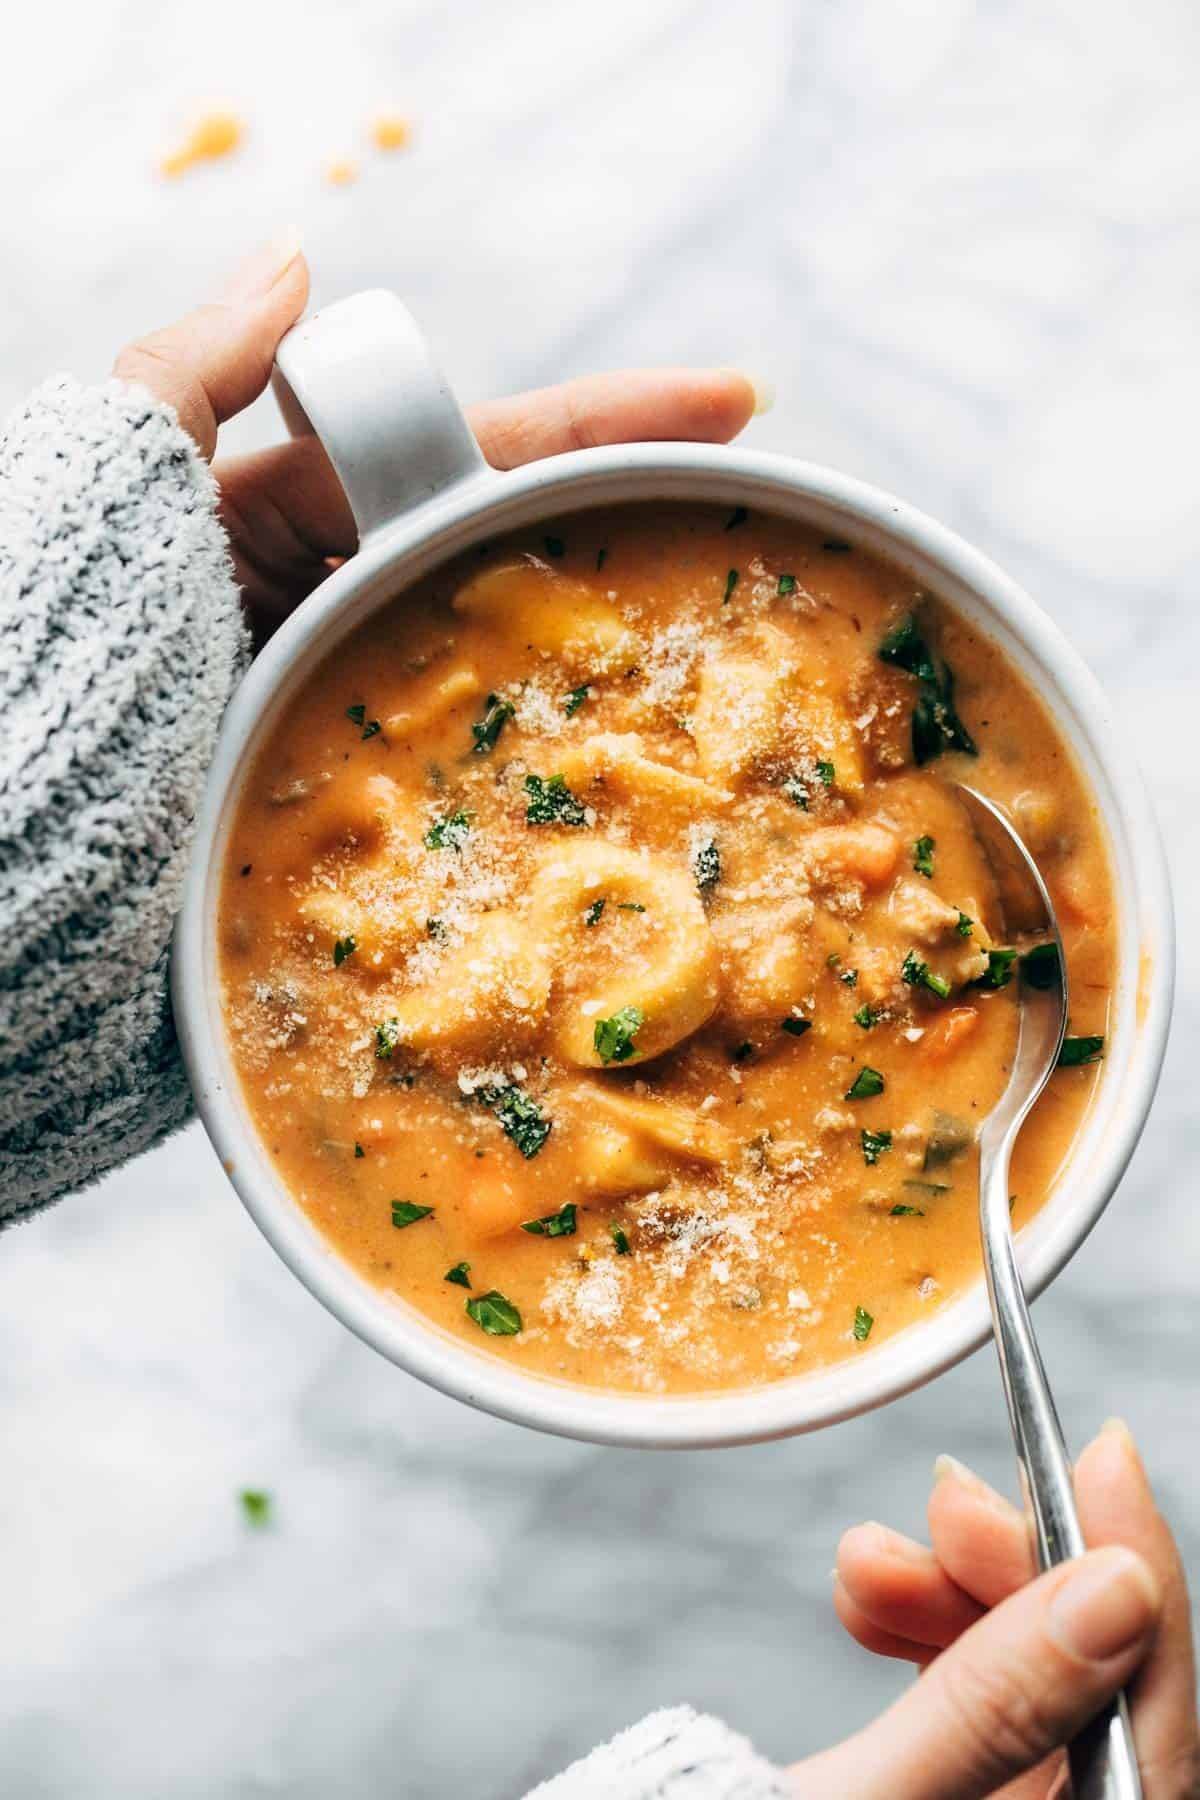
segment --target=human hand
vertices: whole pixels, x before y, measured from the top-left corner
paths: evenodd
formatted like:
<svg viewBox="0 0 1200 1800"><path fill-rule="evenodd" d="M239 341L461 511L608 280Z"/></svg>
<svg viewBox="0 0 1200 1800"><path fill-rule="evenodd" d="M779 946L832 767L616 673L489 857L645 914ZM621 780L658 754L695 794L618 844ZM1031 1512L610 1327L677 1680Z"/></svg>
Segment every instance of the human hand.
<svg viewBox="0 0 1200 1800"><path fill-rule="evenodd" d="M861 1525L845 1533L838 1550L833 1602L843 1626L874 1654L911 1660L923 1673L913 1688L859 1734L791 1770L798 1796L854 1795L854 1800L1045 1800L1065 1783L1064 1747L1119 1689L1127 1686L1146 1800L1183 1800L1200 1795L1200 1764L1191 1624L1184 1572L1170 1530L1155 1506L1134 1442L1124 1426L1114 1421L1085 1449L1076 1466L1075 1485L1088 1554L1036 1578L1027 1522L1010 1504L962 1466L942 1458L928 1510L932 1549L878 1524Z"/></svg>
<svg viewBox="0 0 1200 1800"><path fill-rule="evenodd" d="M175 324L141 339L121 352L113 369L116 377L138 383L171 405L207 460L215 456L219 425L252 404L268 383L278 342L305 309L309 286L308 269L295 239L280 239L255 254L240 268L218 303L200 307ZM571 449L650 439L726 442L740 431L756 409L755 387L747 377L733 370L662 369L597 375L478 406L467 414L485 456L494 466L507 469ZM304 437L250 455L218 460L214 469L238 579L260 641L357 545L353 520L339 482L317 440Z"/></svg>

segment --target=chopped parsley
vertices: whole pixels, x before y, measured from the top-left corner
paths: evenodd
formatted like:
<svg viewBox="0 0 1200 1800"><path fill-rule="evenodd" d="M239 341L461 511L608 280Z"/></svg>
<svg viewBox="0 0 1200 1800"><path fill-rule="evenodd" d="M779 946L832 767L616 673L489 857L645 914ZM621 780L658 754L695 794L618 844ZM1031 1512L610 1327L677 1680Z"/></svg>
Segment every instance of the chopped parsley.
<svg viewBox="0 0 1200 1800"><path fill-rule="evenodd" d="M851 988L856 987L859 979L859 971L855 968L853 969L847 969L840 972L838 978L843 984Z"/></svg>
<svg viewBox="0 0 1200 1800"><path fill-rule="evenodd" d="M621 1226L614 1223L609 1227L616 1255L630 1255L629 1239L625 1231Z"/></svg>
<svg viewBox="0 0 1200 1800"><path fill-rule="evenodd" d="M937 1197L952 1191L950 1184L933 1182L908 1177L903 1184L905 1188L933 1197Z"/></svg>
<svg viewBox="0 0 1200 1800"><path fill-rule="evenodd" d="M988 966L984 975L979 978L977 985L990 990L1000 990L1007 986L1012 979L1013 967L1017 954L1015 949L993 949L987 951Z"/></svg>
<svg viewBox="0 0 1200 1800"><path fill-rule="evenodd" d="M466 1261L460 1261L447 1271L443 1278L445 1282L470 1289L471 1284L469 1277L470 1263Z"/></svg>
<svg viewBox="0 0 1200 1800"><path fill-rule="evenodd" d="M566 1203L556 1212L522 1223L520 1228L528 1234L554 1238L575 1235L577 1228L577 1209L575 1203Z"/></svg>
<svg viewBox="0 0 1200 1800"><path fill-rule="evenodd" d="M864 1029L871 1029L883 1015L883 1009L872 1007L869 1003L865 1003L857 1009L853 1016L855 1023Z"/></svg>
<svg viewBox="0 0 1200 1800"><path fill-rule="evenodd" d="M618 910L642 914L646 912L646 908L644 904L637 902L618 902Z"/></svg>
<svg viewBox="0 0 1200 1800"><path fill-rule="evenodd" d="M605 1065L627 1061L636 1053L635 1037L644 1022L644 1012L636 1006L630 1005L622 1008L608 1019L596 1019L593 1035L594 1048Z"/></svg>
<svg viewBox="0 0 1200 1800"><path fill-rule="evenodd" d="M934 873L934 860L935 838L924 834L913 843L913 869L927 879L931 879Z"/></svg>
<svg viewBox="0 0 1200 1800"><path fill-rule="evenodd" d="M543 539L543 543L548 555L556 559L561 558L565 555L566 547L564 540L554 535L546 535Z"/></svg>
<svg viewBox="0 0 1200 1800"><path fill-rule="evenodd" d="M842 959L840 953L836 951L831 951L826 958L826 966L832 969L835 968L840 964Z"/></svg>
<svg viewBox="0 0 1200 1800"><path fill-rule="evenodd" d="M517 1335L522 1329L522 1319L518 1308L497 1290L491 1290L485 1294L468 1300L465 1307L468 1316L487 1334L499 1336Z"/></svg>
<svg viewBox="0 0 1200 1800"><path fill-rule="evenodd" d="M354 1146L354 1155L355 1159L363 1159L365 1156L365 1151L360 1142L355 1141Z"/></svg>
<svg viewBox="0 0 1200 1800"><path fill-rule="evenodd" d="M1035 947L1020 957L1020 968L1023 979L1033 988L1042 991L1047 991L1061 984L1061 963L1058 943L1049 942Z"/></svg>
<svg viewBox="0 0 1200 1800"><path fill-rule="evenodd" d="M897 1203L890 1208L890 1217L925 1217L924 1209L903 1203Z"/></svg>
<svg viewBox="0 0 1200 1800"><path fill-rule="evenodd" d="M744 524L749 516L747 507L739 505L734 508L726 522L724 529L728 531L734 530Z"/></svg>
<svg viewBox="0 0 1200 1800"><path fill-rule="evenodd" d="M954 676L948 665L943 664L940 673L913 616L909 614L886 634L878 649L880 659L914 676L921 685L912 716L911 735L914 760L920 766L949 749L976 756L979 751L954 706Z"/></svg>
<svg viewBox="0 0 1200 1800"><path fill-rule="evenodd" d="M439 850L448 849L461 852L470 829L472 815L460 809L434 823L425 834L423 841L426 848Z"/></svg>
<svg viewBox="0 0 1200 1800"><path fill-rule="evenodd" d="M731 599L740 579L739 571L735 568L730 568L727 573L722 600L723 605L727 604Z"/></svg>
<svg viewBox="0 0 1200 1800"><path fill-rule="evenodd" d="M595 567L598 573L603 568L608 554L607 547L601 547L597 552Z"/></svg>
<svg viewBox="0 0 1200 1800"><path fill-rule="evenodd" d="M956 926L956 934L963 938L969 938L973 935L974 920L960 910Z"/></svg>
<svg viewBox="0 0 1200 1800"><path fill-rule="evenodd" d="M862 1306L857 1304L852 1328L854 1338L860 1342L864 1342L868 1339L875 1321L873 1315Z"/></svg>
<svg viewBox="0 0 1200 1800"><path fill-rule="evenodd" d="M361 728L365 721L366 711L365 704L359 703L346 708L345 717Z"/></svg>
<svg viewBox="0 0 1200 1800"><path fill-rule="evenodd" d="M425 922L426 935L432 940L440 942L445 941L448 936L448 931L444 921L436 917L428 917Z"/></svg>
<svg viewBox="0 0 1200 1800"><path fill-rule="evenodd" d="M584 922L586 927L593 927L598 924L606 906L606 901L605 897L599 897L586 908L584 915Z"/></svg>
<svg viewBox="0 0 1200 1800"><path fill-rule="evenodd" d="M809 792L807 786L799 777L790 776L782 784L782 790L788 799L801 810L807 811L809 807Z"/></svg>
<svg viewBox="0 0 1200 1800"><path fill-rule="evenodd" d="M864 1066L859 1071L844 1097L847 1100L860 1100L875 1097L885 1090L885 1077L877 1070L869 1066Z"/></svg>
<svg viewBox="0 0 1200 1800"><path fill-rule="evenodd" d="M241 1489L238 1496L243 1516L247 1524L260 1530L271 1522L272 1498L268 1491L256 1489Z"/></svg>
<svg viewBox="0 0 1200 1800"><path fill-rule="evenodd" d="M792 594L796 591L797 585L795 576L789 573L784 573L778 578L777 594L780 598Z"/></svg>
<svg viewBox="0 0 1200 1800"><path fill-rule="evenodd" d="M585 683L570 691L564 698L562 704L565 715L569 718L575 716L589 697L591 692L590 684Z"/></svg>
<svg viewBox="0 0 1200 1800"><path fill-rule="evenodd" d="M400 1040L400 1023L396 1018L390 1018L377 1025L375 1036L375 1054L377 1059L391 1059Z"/></svg>
<svg viewBox="0 0 1200 1800"><path fill-rule="evenodd" d="M821 546L825 552L832 554L851 554L853 547L849 542L839 539L826 539Z"/></svg>
<svg viewBox="0 0 1200 1800"><path fill-rule="evenodd" d="M1079 1067L1091 1065L1103 1058L1104 1035L1065 1037L1057 1062L1057 1067Z"/></svg>
<svg viewBox="0 0 1200 1800"><path fill-rule="evenodd" d="M836 777L836 772L834 762L825 760L818 760L815 765L818 778L825 788L833 787Z"/></svg>
<svg viewBox="0 0 1200 1800"><path fill-rule="evenodd" d="M893 1136L891 1130L872 1132L864 1128L860 1134L861 1147L865 1163L870 1166L877 1164L881 1155L892 1147Z"/></svg>
<svg viewBox="0 0 1200 1800"><path fill-rule="evenodd" d="M753 1054L753 1044L748 1040L740 1043L732 1048L729 1053L731 1061L739 1065L749 1060Z"/></svg>
<svg viewBox="0 0 1200 1800"><path fill-rule="evenodd" d="M927 1140L922 1167L925 1172L943 1166L965 1151L974 1139L972 1129L966 1121L940 1110L935 1110L931 1132Z"/></svg>
<svg viewBox="0 0 1200 1800"><path fill-rule="evenodd" d="M805 1035L812 1027L812 1020L792 1014L781 1021L781 1030L789 1035L799 1038Z"/></svg>
<svg viewBox="0 0 1200 1800"><path fill-rule="evenodd" d="M509 1137L524 1158L531 1159L541 1150L552 1129L552 1121L545 1118L538 1103L517 1086L493 1087L479 1090L477 1097L492 1110L505 1135Z"/></svg>
<svg viewBox="0 0 1200 1800"><path fill-rule="evenodd" d="M362 740L369 740L382 731L382 727L381 723L377 718L366 722L362 729L361 736Z"/></svg>
<svg viewBox="0 0 1200 1800"><path fill-rule="evenodd" d="M352 934L335 940L332 952L332 959L335 967L340 967L357 949L357 940Z"/></svg>
<svg viewBox="0 0 1200 1800"><path fill-rule="evenodd" d="M705 892L715 886L720 879L722 871L719 847L712 837L698 843L693 849L691 860L692 873L699 891Z"/></svg>
<svg viewBox="0 0 1200 1800"><path fill-rule="evenodd" d="M914 987L923 987L941 999L947 998L951 991L951 984L943 977L932 971L927 963L919 959L915 951L911 949L906 956L901 972L902 979L907 984Z"/></svg>
<svg viewBox="0 0 1200 1800"><path fill-rule="evenodd" d="M576 827L585 826L587 822L585 810L566 784L564 776L560 773L545 779L535 774L525 776L524 787L528 798L526 821L531 824L560 824Z"/></svg>
<svg viewBox="0 0 1200 1800"><path fill-rule="evenodd" d="M514 716L515 708L510 700L502 698L493 692L486 697L484 717L471 725L474 754L484 754L493 749L506 723Z"/></svg>
<svg viewBox="0 0 1200 1800"><path fill-rule="evenodd" d="M392 1200L391 1205L392 1225L399 1230L433 1214L433 1206L423 1206L408 1201Z"/></svg>

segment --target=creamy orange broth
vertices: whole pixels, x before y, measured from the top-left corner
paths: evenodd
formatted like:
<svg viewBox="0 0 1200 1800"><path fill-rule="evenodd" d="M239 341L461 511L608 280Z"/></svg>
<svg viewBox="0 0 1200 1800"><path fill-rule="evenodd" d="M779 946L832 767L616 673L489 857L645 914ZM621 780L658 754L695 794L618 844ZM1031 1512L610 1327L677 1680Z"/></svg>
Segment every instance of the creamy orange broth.
<svg viewBox="0 0 1200 1800"><path fill-rule="evenodd" d="M649 506L583 514L473 550L398 598L316 670L258 756L243 793L224 872L220 927L226 1019L247 1102L283 1179L313 1220L364 1278L410 1302L445 1330L546 1377L613 1388L679 1392L759 1383L855 1355L888 1355L888 1339L978 1276L975 1129L1003 1087L1015 1038L1017 985L979 985L1004 937L988 869L950 785L964 775L1008 808L1037 852L1064 919L1076 1034L1103 1034L1114 966L1113 903L1103 833L1087 790L1042 706L995 649L897 569L795 524L727 508ZM1018 1225L1043 1202L1089 1104L1095 1068L1060 1069L1022 1137L1012 1180ZM952 701L980 754L949 750L915 767L911 718L936 690L877 651L909 614L955 685ZM883 1092L849 1098L864 1067L883 1076Z"/></svg>

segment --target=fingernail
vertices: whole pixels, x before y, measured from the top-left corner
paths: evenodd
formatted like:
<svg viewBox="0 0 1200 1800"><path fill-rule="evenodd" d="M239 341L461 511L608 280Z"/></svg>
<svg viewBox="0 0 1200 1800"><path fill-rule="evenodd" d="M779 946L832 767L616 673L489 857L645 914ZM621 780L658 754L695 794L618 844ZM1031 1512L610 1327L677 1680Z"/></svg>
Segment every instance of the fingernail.
<svg viewBox="0 0 1200 1800"><path fill-rule="evenodd" d="M301 251L301 239L298 231L290 228L278 234L251 254L238 268L223 289L222 298L227 304L242 304L264 297L273 288Z"/></svg>
<svg viewBox="0 0 1200 1800"><path fill-rule="evenodd" d="M753 416L762 416L773 408L776 396L774 383L763 377L744 371L745 378L751 385L754 395Z"/></svg>
<svg viewBox="0 0 1200 1800"><path fill-rule="evenodd" d="M1083 1660L1100 1664L1132 1646L1148 1632L1158 1612L1159 1594L1153 1576L1141 1558L1127 1548L1115 1546L1089 1553L1072 1569L1051 1602L1049 1617L1052 1632L1068 1651Z"/></svg>
<svg viewBox="0 0 1200 1800"><path fill-rule="evenodd" d="M1125 1421L1119 1417L1114 1416L1105 1420L1101 1428L1102 1434L1111 1435L1120 1439L1131 1449L1136 1452L1136 1445L1131 1430Z"/></svg>

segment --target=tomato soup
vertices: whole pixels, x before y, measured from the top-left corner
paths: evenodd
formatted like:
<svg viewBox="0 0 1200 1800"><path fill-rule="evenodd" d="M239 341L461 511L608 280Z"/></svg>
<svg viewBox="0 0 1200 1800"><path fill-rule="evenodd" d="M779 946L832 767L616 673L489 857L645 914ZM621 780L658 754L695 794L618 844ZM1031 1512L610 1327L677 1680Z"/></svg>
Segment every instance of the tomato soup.
<svg viewBox="0 0 1200 1800"><path fill-rule="evenodd" d="M1037 856L1062 917L1074 1009L1065 1059L1022 1135L1012 1177L1017 1225L1041 1205L1070 1149L1094 1088L1115 965L1114 901L1103 828L1088 790L1043 706L994 646L901 570L817 531L738 507L646 505L583 513L476 548L397 597L313 672L261 749L244 785L223 874L220 925L224 1014L247 1105L283 1182L358 1273L472 1345L558 1381L654 1393L739 1387L870 1354L978 1277L976 1130L1008 1080L1021 981L1058 978L1053 947L1009 942L986 858L955 790L965 778L1007 809Z"/></svg>

